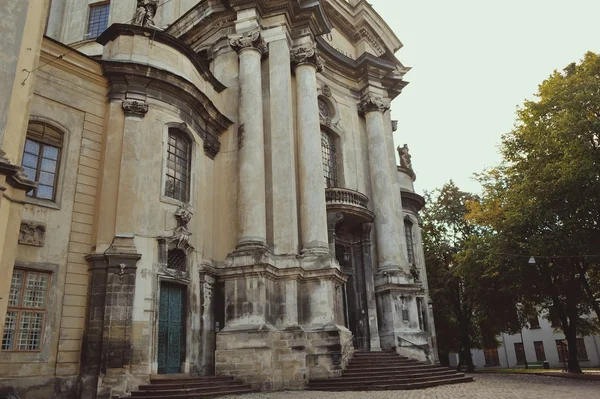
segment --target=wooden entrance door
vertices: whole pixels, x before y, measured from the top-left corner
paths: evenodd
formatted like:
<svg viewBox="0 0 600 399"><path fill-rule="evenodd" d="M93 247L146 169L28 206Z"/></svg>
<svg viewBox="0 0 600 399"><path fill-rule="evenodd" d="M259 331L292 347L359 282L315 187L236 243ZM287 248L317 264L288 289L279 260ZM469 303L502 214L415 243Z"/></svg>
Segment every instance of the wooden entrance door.
<svg viewBox="0 0 600 399"><path fill-rule="evenodd" d="M168 374L181 373L182 355L185 351L184 318L184 299L185 288L179 285L167 283L161 283L160 292L159 322L158 345L158 374Z"/></svg>

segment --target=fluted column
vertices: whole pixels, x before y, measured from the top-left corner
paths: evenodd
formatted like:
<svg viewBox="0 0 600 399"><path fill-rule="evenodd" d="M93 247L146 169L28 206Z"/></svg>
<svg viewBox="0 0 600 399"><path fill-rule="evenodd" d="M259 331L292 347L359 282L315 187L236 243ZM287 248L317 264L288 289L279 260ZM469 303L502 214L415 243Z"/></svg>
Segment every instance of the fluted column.
<svg viewBox="0 0 600 399"><path fill-rule="evenodd" d="M388 272L401 271L403 267L402 256L402 249L397 227L396 212L394 208L394 194L395 185L390 170L387 154L384 119L382 114L389 108L384 102L382 98L368 94L359 105L359 112L365 115L368 144L368 153L373 209L376 216L375 223L375 229L377 245L379 272Z"/></svg>
<svg viewBox="0 0 600 399"><path fill-rule="evenodd" d="M320 62L317 55L316 43L311 42L294 49L291 54L292 64L295 70L297 91L297 117L299 184L300 192L300 218L302 253L307 254L329 253L325 193L321 149L321 139L317 92L316 74L320 67Z"/></svg>
<svg viewBox="0 0 600 399"><path fill-rule="evenodd" d="M238 236L236 249L266 248L266 216L264 142L261 66L261 58L268 51L258 29L231 37L228 42L239 54L239 101L238 158Z"/></svg>

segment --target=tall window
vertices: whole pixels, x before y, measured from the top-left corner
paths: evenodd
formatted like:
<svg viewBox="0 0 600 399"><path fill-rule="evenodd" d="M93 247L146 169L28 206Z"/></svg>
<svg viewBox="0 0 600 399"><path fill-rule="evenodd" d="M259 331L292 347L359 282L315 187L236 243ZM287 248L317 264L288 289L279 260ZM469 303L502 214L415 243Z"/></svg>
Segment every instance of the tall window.
<svg viewBox="0 0 600 399"><path fill-rule="evenodd" d="M577 338L577 355L579 360L589 360L584 340L583 338Z"/></svg>
<svg viewBox="0 0 600 399"><path fill-rule="evenodd" d="M514 343L515 350L517 363L520 364L524 364L525 362L525 356L523 343Z"/></svg>
<svg viewBox="0 0 600 399"><path fill-rule="evenodd" d="M42 338L47 302L49 280L50 274L16 269L13 273L8 301L8 306L1 349L8 351L37 351L41 349L42 343Z"/></svg>
<svg viewBox="0 0 600 399"><path fill-rule="evenodd" d="M564 362L568 360L568 347L565 340L555 340L556 344L557 350L559 356L559 360L560 362Z"/></svg>
<svg viewBox="0 0 600 399"><path fill-rule="evenodd" d="M545 351L544 349L544 345L542 341L534 341L534 347L536 355L536 359L539 363L540 362L546 361Z"/></svg>
<svg viewBox="0 0 600 399"><path fill-rule="evenodd" d="M189 202L190 180L191 142L182 132L176 129L169 129L168 140L166 174L165 196L184 202Z"/></svg>
<svg viewBox="0 0 600 399"><path fill-rule="evenodd" d="M335 144L332 136L325 132L321 132L322 143L322 157L324 173L324 179L326 188L334 187L338 187L337 166L337 161L336 157Z"/></svg>
<svg viewBox="0 0 600 399"><path fill-rule="evenodd" d="M91 5L89 11L88 28L86 38L91 39L98 37L108 26L109 12L110 5L109 2L103 2L103 3Z"/></svg>
<svg viewBox="0 0 600 399"><path fill-rule="evenodd" d="M47 200L55 200L58 173L58 169L62 144L62 134L55 129L43 123L33 122L29 124L27 134L22 162L22 166L29 179L38 182L38 186L27 194L28 196Z"/></svg>
<svg viewBox="0 0 600 399"><path fill-rule="evenodd" d="M413 223L409 220L405 220L404 222L405 230L405 234L407 247L407 251L408 259L409 263L414 265L415 263L414 245L413 238Z"/></svg>
<svg viewBox="0 0 600 399"><path fill-rule="evenodd" d="M492 348L494 349L485 349L484 351L485 365L488 366L496 366L500 365L498 352L497 348Z"/></svg>

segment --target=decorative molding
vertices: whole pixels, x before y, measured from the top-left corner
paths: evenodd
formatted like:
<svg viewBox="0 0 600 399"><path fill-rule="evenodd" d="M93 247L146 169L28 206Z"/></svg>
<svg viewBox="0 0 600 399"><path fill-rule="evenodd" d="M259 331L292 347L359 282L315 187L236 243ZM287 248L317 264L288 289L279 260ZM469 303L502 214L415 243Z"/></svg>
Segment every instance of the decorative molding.
<svg viewBox="0 0 600 399"><path fill-rule="evenodd" d="M375 51L377 56L383 56L386 52L385 45L375 38L371 31L364 26L359 28L354 35L355 40L358 41L362 38L366 38L365 39L371 46Z"/></svg>
<svg viewBox="0 0 600 399"><path fill-rule="evenodd" d="M10 160L5 157L6 153L0 149L0 175L6 175L6 181L11 187L28 192L38 186L37 182L30 180L26 174L25 175L24 169L20 166L12 164ZM4 191L1 188L0 191Z"/></svg>
<svg viewBox="0 0 600 399"><path fill-rule="evenodd" d="M173 243L177 248L184 249L188 253L193 252L194 248L189 242L190 238L192 234L188 228L188 224L191 220L193 213L190 208L188 204L182 204L175 213L174 216L177 222L177 226L174 230L172 236L168 238L169 243Z"/></svg>
<svg viewBox="0 0 600 399"><path fill-rule="evenodd" d="M122 103L122 108L126 116L134 116L138 117L143 118L148 111L148 104L143 101L131 100L124 100Z"/></svg>
<svg viewBox="0 0 600 399"><path fill-rule="evenodd" d="M322 91L323 96L328 97L328 98L332 96L332 92L330 87L326 84L323 84L321 88L321 93Z"/></svg>
<svg viewBox="0 0 600 399"><path fill-rule="evenodd" d="M22 221L20 227L18 242L20 244L40 247L44 246L45 239L46 225L37 222L27 221Z"/></svg>
<svg viewBox="0 0 600 399"><path fill-rule="evenodd" d="M386 111L391 107L387 104L386 104L382 97L376 96L370 93L363 98L359 104L358 109L360 114L365 114L369 112L384 112Z"/></svg>
<svg viewBox="0 0 600 399"><path fill-rule="evenodd" d="M395 132L397 131L398 127L398 120L393 120L391 121L392 123L392 131Z"/></svg>
<svg viewBox="0 0 600 399"><path fill-rule="evenodd" d="M255 30L232 36L229 37L229 44L237 53L241 53L244 50L249 49L253 49L259 52L264 56L268 56L268 47L261 35L260 29L255 29Z"/></svg>
<svg viewBox="0 0 600 399"><path fill-rule="evenodd" d="M297 47L292 50L290 54L292 66L294 69L301 65L306 65L306 64L315 66L318 72L323 71L323 62L318 55L317 46L316 42L313 42Z"/></svg>

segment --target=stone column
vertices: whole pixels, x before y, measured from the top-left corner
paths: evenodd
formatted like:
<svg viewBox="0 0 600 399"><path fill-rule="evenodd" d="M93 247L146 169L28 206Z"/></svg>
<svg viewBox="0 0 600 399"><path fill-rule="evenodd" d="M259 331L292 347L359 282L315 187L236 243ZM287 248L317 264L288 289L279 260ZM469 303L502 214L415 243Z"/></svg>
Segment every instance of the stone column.
<svg viewBox="0 0 600 399"><path fill-rule="evenodd" d="M377 303L375 293L375 287L374 283L371 250L371 237L372 223L362 223L362 232L361 240L364 270L365 289L367 300L368 323L370 343L370 351L381 351L377 313Z"/></svg>
<svg viewBox="0 0 600 399"><path fill-rule="evenodd" d="M292 64L295 69L297 91L297 125L299 169L301 242L303 254L329 254L325 193L321 149L321 139L317 92L316 72L321 68L317 53L316 43L311 42L292 50Z"/></svg>
<svg viewBox="0 0 600 399"><path fill-rule="evenodd" d="M267 48L260 34L260 30L256 29L230 38L229 43L239 53L239 116L238 139L238 229L237 250L266 248L266 203L265 180L264 139L262 91L261 58L267 52Z"/></svg>
<svg viewBox="0 0 600 399"><path fill-rule="evenodd" d="M365 115L368 144L368 153L373 209L376 216L375 223L379 269L378 273L402 273L405 266L402 261L402 249L398 230L394 197L395 181L390 172L387 152L383 113L389 108L380 97L369 94L359 103L359 112Z"/></svg>
<svg viewBox="0 0 600 399"><path fill-rule="evenodd" d="M295 149L293 131L292 90L291 81L290 50L287 35L282 34L282 38L269 42L269 58L270 132L271 138L270 142L272 187L272 207L273 249L275 254L296 254L298 250L298 231L295 162Z"/></svg>

